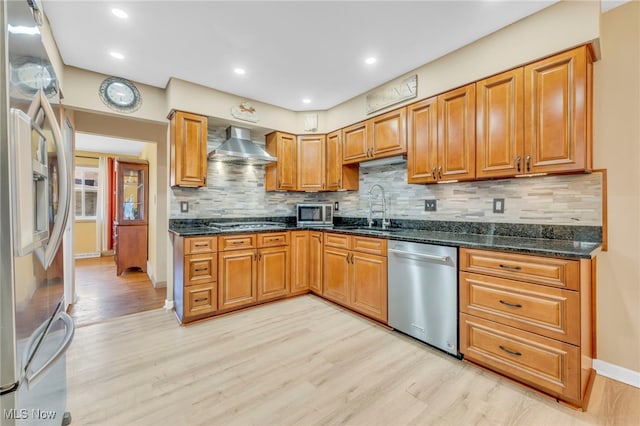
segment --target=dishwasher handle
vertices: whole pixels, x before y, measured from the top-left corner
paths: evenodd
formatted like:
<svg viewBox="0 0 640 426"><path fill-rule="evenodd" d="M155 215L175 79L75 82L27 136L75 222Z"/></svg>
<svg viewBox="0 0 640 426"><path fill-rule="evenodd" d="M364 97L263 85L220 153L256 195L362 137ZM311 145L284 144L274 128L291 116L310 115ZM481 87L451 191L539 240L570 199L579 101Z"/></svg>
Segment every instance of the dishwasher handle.
<svg viewBox="0 0 640 426"><path fill-rule="evenodd" d="M430 260L433 260L442 262L446 262L450 260L450 256L440 256L420 253L401 250L393 249L388 249L388 252L400 255L409 255L418 257Z"/></svg>

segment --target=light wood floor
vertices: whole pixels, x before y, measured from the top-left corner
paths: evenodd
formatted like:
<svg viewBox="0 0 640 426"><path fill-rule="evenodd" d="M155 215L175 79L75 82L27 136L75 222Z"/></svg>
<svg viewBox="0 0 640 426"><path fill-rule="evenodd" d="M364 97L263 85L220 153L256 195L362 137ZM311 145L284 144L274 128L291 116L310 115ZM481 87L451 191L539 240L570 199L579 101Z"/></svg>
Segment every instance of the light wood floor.
<svg viewBox="0 0 640 426"><path fill-rule="evenodd" d="M107 319L160 308L163 306L166 298L166 288L154 288L147 274L140 271L131 269L126 271L120 276L116 276L116 267L113 256L103 256L105 257L78 259L75 261L77 302L71 307L70 313L78 327Z"/></svg>
<svg viewBox="0 0 640 426"><path fill-rule="evenodd" d="M640 424L640 390L602 377L597 376L588 412L579 412L565 407L395 332L388 331L309 294L185 327L178 326L172 312L155 310L79 328L67 357L69 378L68 405L76 425L287 425L328 424L375 425L500 425L504 424L525 425Z"/></svg>

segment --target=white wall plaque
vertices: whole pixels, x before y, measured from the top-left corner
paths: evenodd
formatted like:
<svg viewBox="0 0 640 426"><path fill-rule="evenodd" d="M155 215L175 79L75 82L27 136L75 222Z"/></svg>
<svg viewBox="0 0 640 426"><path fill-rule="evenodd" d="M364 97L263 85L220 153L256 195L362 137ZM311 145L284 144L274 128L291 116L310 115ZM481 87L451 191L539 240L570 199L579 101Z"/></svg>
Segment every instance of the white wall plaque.
<svg viewBox="0 0 640 426"><path fill-rule="evenodd" d="M316 131L318 127L318 114L316 113L308 113L304 115L304 130L307 131Z"/></svg>
<svg viewBox="0 0 640 426"><path fill-rule="evenodd" d="M237 106L231 107L231 115L236 118L241 120L255 123L259 121L259 118L254 107L248 102L244 101Z"/></svg>
<svg viewBox="0 0 640 426"><path fill-rule="evenodd" d="M369 94L366 96L367 114L374 112L407 99L413 98L417 96L417 75L413 75L390 83Z"/></svg>

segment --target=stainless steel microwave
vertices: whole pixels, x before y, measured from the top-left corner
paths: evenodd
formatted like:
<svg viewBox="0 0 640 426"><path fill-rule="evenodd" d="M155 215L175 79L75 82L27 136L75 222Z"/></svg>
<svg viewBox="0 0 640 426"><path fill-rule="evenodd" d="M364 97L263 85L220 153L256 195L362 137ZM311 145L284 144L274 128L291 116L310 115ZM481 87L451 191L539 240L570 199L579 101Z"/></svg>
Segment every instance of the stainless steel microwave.
<svg viewBox="0 0 640 426"><path fill-rule="evenodd" d="M296 219L298 227L314 226L323 227L328 227L333 225L333 204L329 203L300 203L296 205Z"/></svg>

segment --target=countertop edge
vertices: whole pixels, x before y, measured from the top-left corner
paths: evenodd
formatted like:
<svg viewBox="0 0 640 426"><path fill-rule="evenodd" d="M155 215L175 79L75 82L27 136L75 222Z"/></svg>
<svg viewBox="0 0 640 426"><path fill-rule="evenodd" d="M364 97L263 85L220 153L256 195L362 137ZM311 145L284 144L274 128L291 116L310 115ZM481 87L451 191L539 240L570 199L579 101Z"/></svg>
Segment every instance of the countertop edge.
<svg viewBox="0 0 640 426"><path fill-rule="evenodd" d="M228 231L222 232L204 229L194 229L182 230L169 228L168 232L173 236L185 237L214 236L253 233L267 233L271 232L315 230L354 235L359 235L396 241L414 242L428 244L435 244L458 247L484 249L574 259L593 259L601 252L601 243L596 243L565 240L538 239L518 237L493 236L474 234L467 234L449 233L459 238L437 238L426 236L417 237L405 234L414 231L410 230L385 234L376 233L374 234L366 230L313 227L287 227L280 230L269 229L265 230L237 231L239 232ZM577 244L585 245L585 248L572 250L561 245ZM493 242L474 241L466 240L460 235L465 235L468 239L479 238L491 239ZM555 244L559 247L543 247L544 244ZM527 243L529 247L517 246L518 241L520 244ZM512 239L514 244L508 244L504 240ZM531 246L538 243L540 246Z"/></svg>

